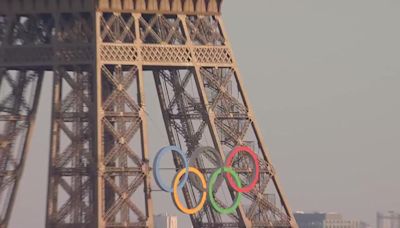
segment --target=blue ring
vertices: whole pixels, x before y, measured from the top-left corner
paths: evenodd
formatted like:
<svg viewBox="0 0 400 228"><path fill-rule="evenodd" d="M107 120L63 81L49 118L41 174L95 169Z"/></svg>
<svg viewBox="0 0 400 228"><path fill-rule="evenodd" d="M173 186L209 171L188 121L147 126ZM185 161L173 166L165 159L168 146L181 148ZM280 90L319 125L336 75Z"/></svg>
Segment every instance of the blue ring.
<svg viewBox="0 0 400 228"><path fill-rule="evenodd" d="M163 147L157 154L154 161L153 166L153 173L155 180L157 184L163 191L171 193L173 192L173 188L167 186L159 179L160 175L159 167L160 165L160 159L165 153L174 151L178 153L178 155L182 158L186 171L183 177L183 178L178 186L179 189L182 189L184 185L185 185L189 175L189 170L187 158L182 150L176 146L166 146L168 147Z"/></svg>

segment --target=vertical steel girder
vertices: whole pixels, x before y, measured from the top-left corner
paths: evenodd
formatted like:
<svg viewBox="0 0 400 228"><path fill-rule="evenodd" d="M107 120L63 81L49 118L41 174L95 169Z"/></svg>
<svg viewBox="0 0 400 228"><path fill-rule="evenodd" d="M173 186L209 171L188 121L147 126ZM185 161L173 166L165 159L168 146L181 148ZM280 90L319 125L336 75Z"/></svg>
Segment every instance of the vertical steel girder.
<svg viewBox="0 0 400 228"><path fill-rule="evenodd" d="M62 224L67 224L77 227L96 227L92 225L95 220L94 209L95 202L94 193L94 181L97 173L93 167L95 163L94 159L93 140L93 125L90 114L92 97L90 79L92 77L91 68L85 66L70 68L60 66L54 69L53 83L52 118L50 142L49 182L48 187L47 216L46 227L58 227Z"/></svg>
<svg viewBox="0 0 400 228"><path fill-rule="evenodd" d="M244 194L244 199L234 214L226 215L217 214L207 202L203 209L190 217L194 227L297 227L272 165L268 152L256 123L249 101L220 16L221 0L178 0L124 0L60 1L26 0L13 2L0 0L0 210L0 228L5 228L10 216L32 131L44 71L52 71L53 86L46 224L47 228L60 227L153 227L152 182L148 145L146 105L144 94L144 70L150 70L153 75L169 143L184 148L189 158L198 146L210 146L218 152L201 154L194 162L208 178L218 165L217 157L223 160L232 148L242 145L251 147L256 153L260 161L260 181L252 191ZM253 169L251 159L243 153L239 153L233 163L244 186L251 181ZM221 177L220 183L215 190L216 201L223 207L230 205L237 194ZM194 207L197 203L202 190L189 181L182 190L187 207ZM180 158L173 156L176 168L182 168ZM10 13L2 13L1 7L10 7ZM31 12L26 8L31 2L35 2ZM32 92L32 99L28 99L27 91Z"/></svg>
<svg viewBox="0 0 400 228"><path fill-rule="evenodd" d="M148 227L151 207L150 182L150 178L149 173L150 169L147 148L146 130L143 88L143 80L141 70L137 66L121 65L107 65L101 66L101 106L99 108L101 125L99 127L102 135L101 142L98 142L100 157L99 155L98 162L99 170L101 178L98 188L99 194L102 200L98 202L101 216L100 223L107 227L117 227L121 226L136 227ZM144 187L145 191L139 195L137 193L140 186ZM138 202L145 202L144 207L139 205ZM136 97L131 94L138 94Z"/></svg>
<svg viewBox="0 0 400 228"><path fill-rule="evenodd" d="M22 70L20 71L8 71L2 68L0 71L0 136L0 227L6 227L9 222L17 191L24 167L26 157L34 126L43 77L43 71Z"/></svg>

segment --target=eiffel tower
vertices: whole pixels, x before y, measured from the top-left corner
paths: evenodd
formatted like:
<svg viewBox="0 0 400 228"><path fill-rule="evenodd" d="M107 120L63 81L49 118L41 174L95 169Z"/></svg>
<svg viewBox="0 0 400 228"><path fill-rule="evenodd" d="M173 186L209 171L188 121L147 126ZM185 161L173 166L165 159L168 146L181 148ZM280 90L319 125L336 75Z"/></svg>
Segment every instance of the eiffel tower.
<svg viewBox="0 0 400 228"><path fill-rule="evenodd" d="M46 224L46 228L86 228L153 227L154 203L152 199L154 188L148 141L148 116L146 109L144 80L145 72L153 77L169 144L180 146L190 156L198 146L209 146L215 148L215 153L204 153L196 159L197 165L208 178L217 157L224 159L232 148L241 145L251 147L256 153L260 161L259 182L254 189L244 195L242 202L234 213L227 215L218 214L207 202L201 211L190 216L193 227L297 227L256 122L221 17L222 0L0 0L0 228L6 228L9 223L32 137L44 77L52 77L52 90L52 98ZM233 164L244 186L249 181L253 170L247 155L239 153ZM199 201L200 189L189 180L182 190L187 208L194 208ZM238 193L222 182L216 194L216 200L221 207L228 207ZM176 168L182 168L182 163L174 153L173 158ZM228 191L227 197L221 197L222 191Z"/></svg>

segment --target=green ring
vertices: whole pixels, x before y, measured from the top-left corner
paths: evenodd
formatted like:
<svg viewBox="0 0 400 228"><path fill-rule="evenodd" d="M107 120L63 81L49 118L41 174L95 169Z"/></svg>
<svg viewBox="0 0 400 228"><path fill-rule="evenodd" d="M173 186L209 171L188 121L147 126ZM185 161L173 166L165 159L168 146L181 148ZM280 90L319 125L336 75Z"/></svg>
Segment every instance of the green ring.
<svg viewBox="0 0 400 228"><path fill-rule="evenodd" d="M230 167L223 167L225 168L220 168L215 171L211 176L209 181L208 192L208 197L211 204L214 209L218 212L222 214L229 214L234 213L236 209L239 205L241 201L242 197L241 193L239 192L238 192L236 197L232 206L228 208L223 208L218 205L214 198L213 188L218 176L223 172L225 172L230 173L234 180L236 184L240 189L241 185L242 187L240 179L237 173Z"/></svg>

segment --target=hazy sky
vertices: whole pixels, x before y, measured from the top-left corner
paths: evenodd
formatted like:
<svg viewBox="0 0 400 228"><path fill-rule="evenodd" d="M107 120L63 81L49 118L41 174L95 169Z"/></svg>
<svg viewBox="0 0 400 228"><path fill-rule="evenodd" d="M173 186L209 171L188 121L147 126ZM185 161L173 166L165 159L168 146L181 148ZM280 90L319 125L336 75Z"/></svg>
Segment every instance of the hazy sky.
<svg viewBox="0 0 400 228"><path fill-rule="evenodd" d="M400 210L400 143L400 0L225 0L223 10L225 22L242 75L258 120L290 204L293 210L316 211L335 211L343 213L347 218L359 218L375 226L376 211ZM38 123L11 224L11 228L43 227L47 177L48 141L51 85L49 76L45 82ZM159 114L149 114L154 121L150 125L150 133L158 130L157 126L164 126L158 120ZM151 105L159 105L154 99ZM151 77L146 83L153 84Z"/></svg>

